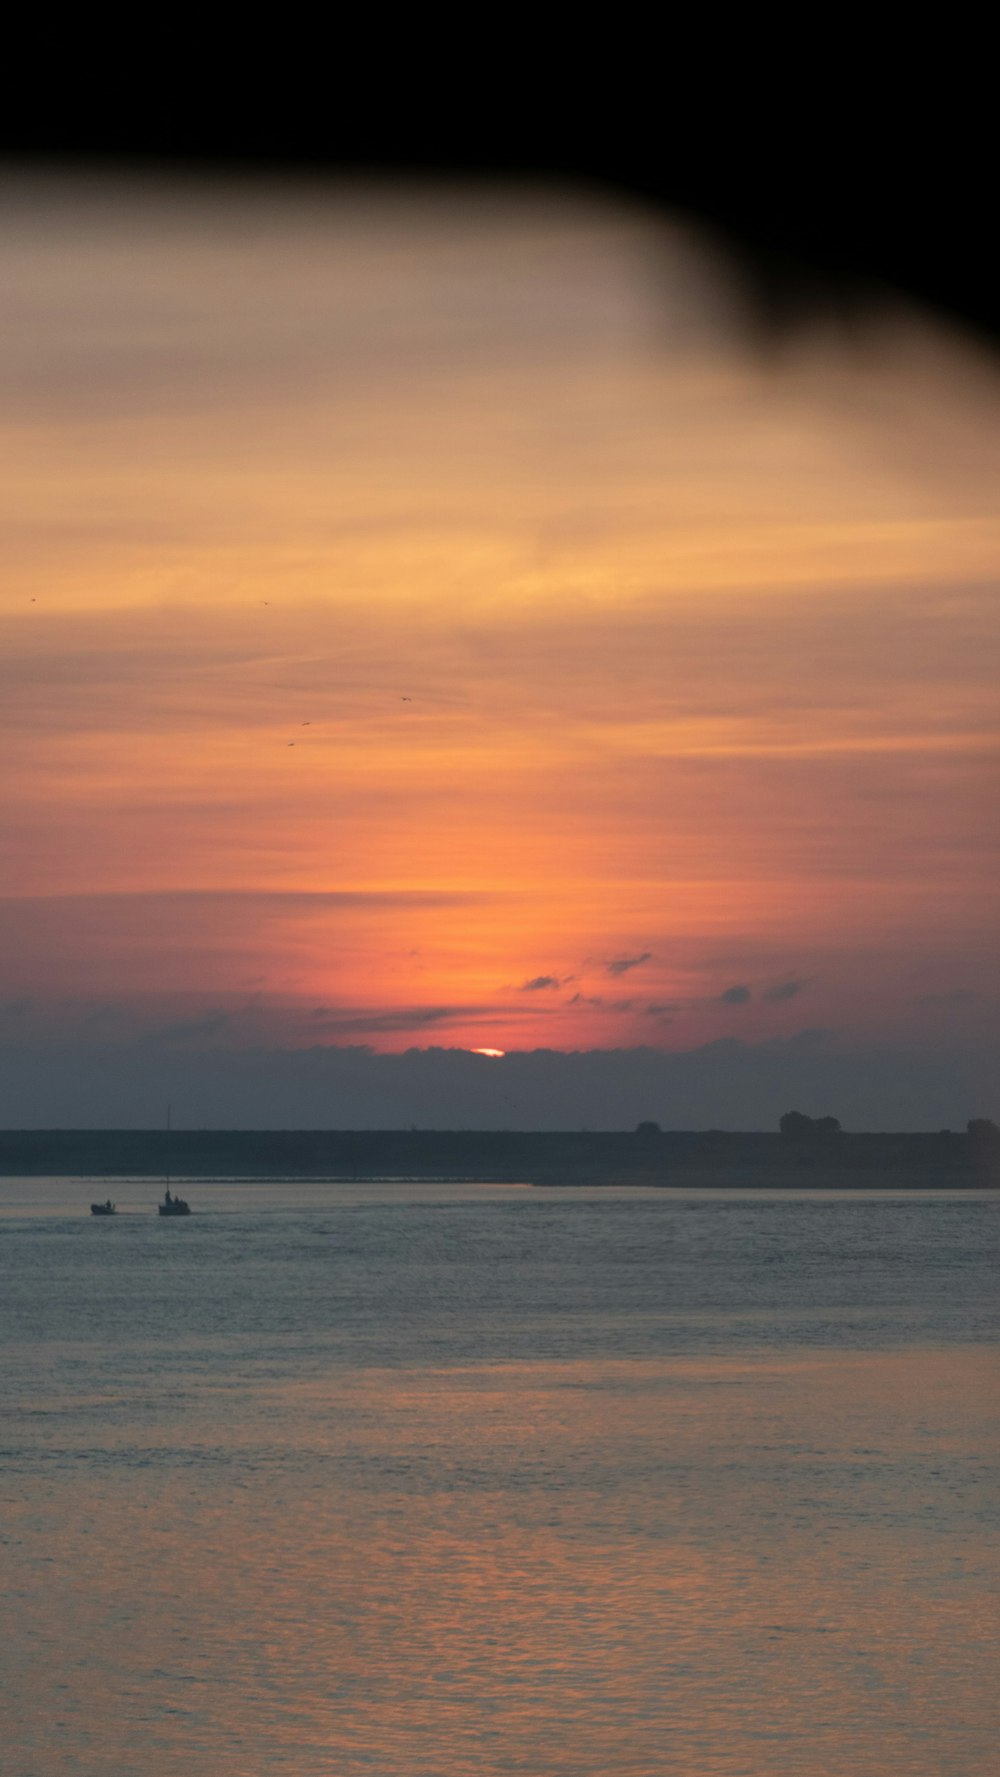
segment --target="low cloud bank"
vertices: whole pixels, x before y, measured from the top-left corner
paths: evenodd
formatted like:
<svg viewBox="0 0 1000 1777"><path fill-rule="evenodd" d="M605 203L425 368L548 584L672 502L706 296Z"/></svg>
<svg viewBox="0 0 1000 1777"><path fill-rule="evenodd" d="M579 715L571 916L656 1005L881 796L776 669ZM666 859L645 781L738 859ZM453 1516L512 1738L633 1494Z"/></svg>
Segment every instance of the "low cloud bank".
<svg viewBox="0 0 1000 1777"><path fill-rule="evenodd" d="M191 1049L155 1054L137 1045L102 1043L74 1046L7 1044L0 1050L0 1125L7 1127L162 1127L169 1101L176 1127L307 1128L627 1129L648 1118L672 1128L772 1129L790 1107L814 1116L833 1112L849 1130L962 1128L972 1116L997 1117L998 1055L987 1049L913 1049L850 1046L829 1033L805 1030L788 1039L751 1045L731 1037L680 1053L641 1048L570 1052L540 1049L493 1059L462 1049L422 1048L385 1056L363 1046L323 1044L301 1049Z"/></svg>

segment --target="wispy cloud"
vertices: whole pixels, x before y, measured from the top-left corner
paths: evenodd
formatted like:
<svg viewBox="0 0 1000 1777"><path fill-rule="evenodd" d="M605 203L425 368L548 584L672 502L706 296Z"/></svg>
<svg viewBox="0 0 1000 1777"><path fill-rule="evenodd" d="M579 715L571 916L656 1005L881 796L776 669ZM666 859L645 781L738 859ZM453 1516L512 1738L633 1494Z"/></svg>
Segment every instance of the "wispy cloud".
<svg viewBox="0 0 1000 1777"><path fill-rule="evenodd" d="M620 976L648 962L652 957L652 953L647 950L638 955L631 957L625 956L608 961L605 965L606 972L614 976Z"/></svg>
<svg viewBox="0 0 1000 1777"><path fill-rule="evenodd" d="M719 995L719 1001L724 1004L735 1005L745 1004L751 1000L751 991L746 985L738 984L728 988Z"/></svg>
<svg viewBox="0 0 1000 1777"><path fill-rule="evenodd" d="M189 888L181 889L121 890L0 896L0 906L21 907L123 907L144 906L152 909L201 905L211 907L229 903L236 907L255 907L278 910L368 907L440 907L473 905L496 898L496 891L410 888L330 890L241 889L228 887L217 889Z"/></svg>
<svg viewBox="0 0 1000 1777"><path fill-rule="evenodd" d="M919 997L918 1003L924 1006L942 1008L957 1007L967 1005L978 1001L982 996L976 992L962 987L951 990L927 994Z"/></svg>
<svg viewBox="0 0 1000 1777"><path fill-rule="evenodd" d="M127 1019L127 1010L121 1005L110 1002L93 1005L81 1018L81 1028L99 1028L118 1025Z"/></svg>
<svg viewBox="0 0 1000 1777"><path fill-rule="evenodd" d="M620 1013L626 1013L636 1009L637 1002L631 998L615 1000L609 1000L600 995L584 995L578 992L565 1003L569 1006L579 1006L599 1009L605 1012Z"/></svg>
<svg viewBox="0 0 1000 1777"><path fill-rule="evenodd" d="M315 1008L310 1020L328 1035L386 1034L421 1030L458 1019L476 1021L496 1016L497 1008L484 1006L454 1005L417 1006L369 1010L361 1008Z"/></svg>
<svg viewBox="0 0 1000 1777"><path fill-rule="evenodd" d="M779 1002L791 1000L797 996L808 983L804 980L789 979L776 984L765 991L762 997L768 1002Z"/></svg>
<svg viewBox="0 0 1000 1777"><path fill-rule="evenodd" d="M144 1045L152 1046L178 1044L213 1036L230 1026L232 1018L230 1013L219 1009L201 1015L148 1030L137 1040Z"/></svg>

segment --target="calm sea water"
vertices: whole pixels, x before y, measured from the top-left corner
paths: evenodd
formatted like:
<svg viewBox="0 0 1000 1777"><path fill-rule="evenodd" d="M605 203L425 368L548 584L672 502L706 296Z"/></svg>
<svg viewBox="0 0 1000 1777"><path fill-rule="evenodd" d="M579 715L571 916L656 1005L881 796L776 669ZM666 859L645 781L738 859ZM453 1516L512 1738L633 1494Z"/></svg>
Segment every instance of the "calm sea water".
<svg viewBox="0 0 1000 1777"><path fill-rule="evenodd" d="M571 1777L773 1777L980 1777L994 1767L997 1728L997 1196L540 1191L516 1187L189 1185L190 1221L158 1221L152 1183L113 1186L122 1214L102 1223L85 1212L103 1185L0 1181L0 1462L5 1777L371 1777Z"/></svg>

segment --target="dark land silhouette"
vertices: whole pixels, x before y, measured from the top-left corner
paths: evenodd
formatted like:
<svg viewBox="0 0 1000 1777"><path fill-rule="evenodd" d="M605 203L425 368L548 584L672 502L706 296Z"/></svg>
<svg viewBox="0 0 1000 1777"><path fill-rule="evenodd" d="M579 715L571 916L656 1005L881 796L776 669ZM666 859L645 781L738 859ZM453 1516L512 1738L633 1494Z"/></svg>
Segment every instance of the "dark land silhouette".
<svg viewBox="0 0 1000 1777"><path fill-rule="evenodd" d="M27 1176L367 1179L446 1179L566 1185L685 1185L962 1187L1000 1185L1000 1129L987 1119L976 1119L962 1132L851 1133L842 1131L835 1117L812 1119L794 1111L784 1116L779 1132L663 1130L650 1121L629 1132L545 1132L434 1130L0 1130L0 1175Z"/></svg>

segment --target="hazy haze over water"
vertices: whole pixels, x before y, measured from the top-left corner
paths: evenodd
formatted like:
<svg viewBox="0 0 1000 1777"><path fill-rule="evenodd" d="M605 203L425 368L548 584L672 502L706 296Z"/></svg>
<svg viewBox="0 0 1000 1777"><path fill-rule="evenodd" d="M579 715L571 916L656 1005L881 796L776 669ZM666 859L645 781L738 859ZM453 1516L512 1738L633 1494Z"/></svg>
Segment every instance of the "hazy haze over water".
<svg viewBox="0 0 1000 1777"><path fill-rule="evenodd" d="M198 1214L176 1226L153 1216L156 1181L112 1186L123 1213L103 1224L85 1214L103 1184L0 1182L0 1360L3 1370L2 1553L8 1629L0 1654L8 1777L393 1773L393 1777L625 1774L982 1777L995 1749L996 1573L987 1542L996 1525L995 1193L893 1195L539 1191L514 1187L185 1186Z"/></svg>

